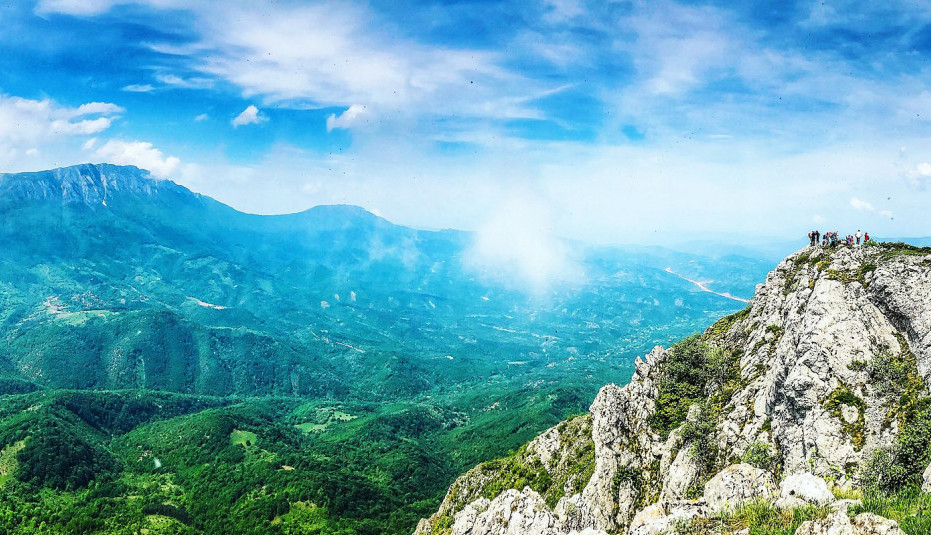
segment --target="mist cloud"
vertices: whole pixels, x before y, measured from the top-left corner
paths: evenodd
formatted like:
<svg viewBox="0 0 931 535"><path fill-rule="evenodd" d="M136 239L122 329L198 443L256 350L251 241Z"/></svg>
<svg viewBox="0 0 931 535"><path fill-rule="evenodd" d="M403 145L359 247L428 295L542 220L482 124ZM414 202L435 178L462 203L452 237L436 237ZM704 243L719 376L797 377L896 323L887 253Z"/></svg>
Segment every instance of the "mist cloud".
<svg viewBox="0 0 931 535"><path fill-rule="evenodd" d="M549 207L538 199L523 194L511 196L503 200L476 232L474 242L466 254L465 261L466 266L498 282L521 289L542 292L549 288L552 284L581 277L581 267L571 259L569 248L553 233L554 217Z"/></svg>

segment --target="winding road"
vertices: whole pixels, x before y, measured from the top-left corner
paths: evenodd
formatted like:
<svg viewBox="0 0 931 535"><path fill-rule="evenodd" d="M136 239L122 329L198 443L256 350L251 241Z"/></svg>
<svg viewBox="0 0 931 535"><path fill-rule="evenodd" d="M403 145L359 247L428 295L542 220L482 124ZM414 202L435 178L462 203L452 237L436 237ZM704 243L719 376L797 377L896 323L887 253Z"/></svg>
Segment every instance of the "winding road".
<svg viewBox="0 0 931 535"><path fill-rule="evenodd" d="M674 272L671 267L667 267L665 271L682 279L692 283L705 292L711 293L722 297L745 303L749 303L750 301L746 299L734 296L729 293L722 293L714 291L707 287L706 285L714 281L708 281L702 282L690 279Z"/></svg>

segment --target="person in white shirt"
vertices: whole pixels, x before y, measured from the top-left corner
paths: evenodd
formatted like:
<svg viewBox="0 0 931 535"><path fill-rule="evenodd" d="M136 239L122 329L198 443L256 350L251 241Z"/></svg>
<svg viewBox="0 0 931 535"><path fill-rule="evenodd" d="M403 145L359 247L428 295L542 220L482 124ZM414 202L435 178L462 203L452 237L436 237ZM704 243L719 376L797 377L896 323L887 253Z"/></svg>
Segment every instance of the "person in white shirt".
<svg viewBox="0 0 931 535"><path fill-rule="evenodd" d="M862 234L860 229L859 228L855 235L856 241L856 245L860 245Z"/></svg>

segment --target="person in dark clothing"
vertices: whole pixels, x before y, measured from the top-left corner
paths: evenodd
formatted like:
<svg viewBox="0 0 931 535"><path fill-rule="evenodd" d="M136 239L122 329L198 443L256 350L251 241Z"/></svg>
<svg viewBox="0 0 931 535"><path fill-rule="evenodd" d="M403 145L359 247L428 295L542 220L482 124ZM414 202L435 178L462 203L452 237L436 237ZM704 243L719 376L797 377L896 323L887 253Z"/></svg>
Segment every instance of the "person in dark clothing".
<svg viewBox="0 0 931 535"><path fill-rule="evenodd" d="M820 241L820 235L821 237L820 231L816 230L814 232L814 245L818 245Z"/></svg>

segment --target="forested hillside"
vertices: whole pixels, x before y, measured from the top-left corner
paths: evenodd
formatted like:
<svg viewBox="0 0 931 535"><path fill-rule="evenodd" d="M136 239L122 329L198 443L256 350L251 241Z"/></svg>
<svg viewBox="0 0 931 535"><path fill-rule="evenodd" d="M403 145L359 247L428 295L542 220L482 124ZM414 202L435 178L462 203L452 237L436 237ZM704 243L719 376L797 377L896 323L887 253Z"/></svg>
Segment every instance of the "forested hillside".
<svg viewBox="0 0 931 535"><path fill-rule="evenodd" d="M748 297L766 269L762 261L739 257L700 257L658 248L595 249L565 243L581 274L533 290L471 259L474 236L458 231L423 231L397 226L353 206L330 206L284 216L250 216L135 168L85 165L45 172L0 176L0 339L0 393L3 397L0 425L0 529L11 533L134 532L251 533L404 533L436 507L451 479L475 463L503 455L565 417L586 410L601 383L627 378L635 355L697 331L744 305L740 301L703 291L687 279L707 281L716 292Z"/></svg>

